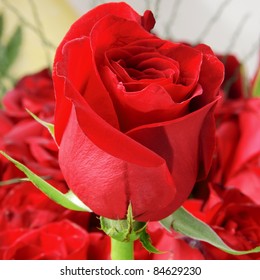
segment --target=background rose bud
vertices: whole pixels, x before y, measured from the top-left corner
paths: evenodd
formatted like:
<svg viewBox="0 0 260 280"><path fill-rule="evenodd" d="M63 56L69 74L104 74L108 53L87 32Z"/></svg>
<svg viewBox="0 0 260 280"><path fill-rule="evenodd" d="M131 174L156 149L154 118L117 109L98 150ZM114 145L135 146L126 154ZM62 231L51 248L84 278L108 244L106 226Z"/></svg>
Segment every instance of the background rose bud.
<svg viewBox="0 0 260 280"><path fill-rule="evenodd" d="M256 98L249 98L247 99L241 99L228 102L225 102L218 111L217 119L218 123L217 136L218 141L217 150L218 160L216 164L213 181L221 184L227 188L236 188L248 196L256 203L260 204L259 186L260 188L260 168L259 164L260 154L260 130L259 126L260 118L260 99Z"/></svg>
<svg viewBox="0 0 260 280"><path fill-rule="evenodd" d="M232 189L223 191L216 187L214 191L215 193L211 195L204 211L209 223L222 239L231 247L237 250L248 250L260 245L260 221L259 223L260 206L256 204L249 198L236 189ZM236 256L228 254L208 244L204 243L202 249L206 258L211 259L259 259L260 255L259 253Z"/></svg>
<svg viewBox="0 0 260 280"><path fill-rule="evenodd" d="M260 245L259 217L259 209L260 198L259 194L260 186L260 171L259 167L260 145L260 131L259 127L260 117L259 111L260 105L258 98L249 97L250 88L247 89L242 86L242 78L240 70L240 62L233 56L228 54L226 62L223 56L226 72L226 77L222 88L224 95L223 101L217 106L216 115L216 120L217 128L216 132L217 142L214 159L210 173L210 175L204 183L203 187L199 186L194 189L193 197L201 198L194 200L187 200L184 205L190 211L197 217L210 225L229 246L237 250L247 250ZM236 256L224 252L206 243L202 243L200 248L206 259L259 259L259 253Z"/></svg>
<svg viewBox="0 0 260 280"><path fill-rule="evenodd" d="M55 99L52 78L48 69L44 69L38 72L28 75L20 79L12 90L8 91L3 98L4 109L0 111L0 117L2 125L0 131L0 148L10 155L28 166L33 171L40 175L45 176L56 181L57 188L60 180L64 186L64 181L57 161L58 149L53 139L47 129L33 119L25 109L28 109L42 119L48 122L53 122ZM14 172L21 175L16 177L23 177L25 176L16 171ZM6 161L6 165L13 165ZM13 179L12 175L7 179ZM1 161L5 159L1 157ZM3 178L1 180L8 180ZM4 177L7 178L6 174Z"/></svg>
<svg viewBox="0 0 260 280"><path fill-rule="evenodd" d="M179 207L188 196L196 180L202 178L208 172L214 147L214 125L213 110L217 100L219 88L223 78L223 67L208 46L200 45L194 48L183 44L178 44L163 40L150 33L155 21L149 11L141 17L125 3L109 3L98 7L86 14L74 23L57 50L53 75L57 100L56 107L55 127L56 139L59 145L59 162L67 183L77 196L97 214L114 219L125 218L128 206L131 202L135 219L141 221L158 220L167 216Z"/></svg>
<svg viewBox="0 0 260 280"><path fill-rule="evenodd" d="M5 108L5 113L17 120L32 118L25 109L27 109L42 119L50 117L54 117L53 116L55 101L53 91L53 86L52 79L50 73L48 69L43 69L43 70L33 74L24 77L18 81L15 87L7 92L4 96L2 100L3 105Z"/></svg>
<svg viewBox="0 0 260 280"><path fill-rule="evenodd" d="M237 189L233 189L225 190L219 186L210 184L210 188L208 200L190 199L184 203L185 208L195 216L211 226L213 229L227 245L236 250L249 250L260 245L260 229L259 216L260 206L254 203L250 198L243 194ZM260 254L256 253L237 256L235 255L229 254L205 242L198 242L197 246L200 250L205 258L206 259L260 259Z"/></svg>
<svg viewBox="0 0 260 280"><path fill-rule="evenodd" d="M245 81L243 76L243 72L242 65L238 59L237 58L237 57L231 54L226 54L228 55L218 55L218 57L223 63L225 67L225 75L222 87L223 90L227 99L232 99L241 98L245 96Z"/></svg>

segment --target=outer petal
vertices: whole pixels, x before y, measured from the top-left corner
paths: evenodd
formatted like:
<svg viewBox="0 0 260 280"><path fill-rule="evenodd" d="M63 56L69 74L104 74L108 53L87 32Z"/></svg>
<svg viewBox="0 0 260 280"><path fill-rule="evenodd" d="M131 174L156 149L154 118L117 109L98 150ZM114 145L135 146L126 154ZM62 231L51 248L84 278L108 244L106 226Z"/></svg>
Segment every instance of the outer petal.
<svg viewBox="0 0 260 280"><path fill-rule="evenodd" d="M133 212L137 220L145 221L165 217L167 214L160 210L171 202L175 194L175 185L164 161L162 159L160 165L148 166L140 166L115 157L96 146L90 139L88 139L79 126L74 109L73 110L60 147L60 165L66 180L68 184L75 194L96 213L103 216L114 219L121 219L125 217L129 203L132 202ZM121 142L115 142L114 145L120 146ZM140 153L132 156L135 157L140 157ZM78 166L72 170L71 166Z"/></svg>
<svg viewBox="0 0 260 280"><path fill-rule="evenodd" d="M195 110L204 106L210 103L215 100L219 100L219 89L223 81L224 77L224 66L213 53L209 47L205 45L199 45L195 48L199 50L203 53L203 62L201 68L200 77L198 82L202 86L203 90L203 94L196 96L192 101L191 99L190 108L191 110ZM200 139L200 167L198 180L204 179L207 175L210 168L212 162L212 158L215 146L215 121L212 113L205 120L201 130Z"/></svg>
<svg viewBox="0 0 260 280"><path fill-rule="evenodd" d="M166 160L169 169L176 185L176 195L172 200L170 204L165 206L162 212L168 215L177 209L189 195L194 185L198 175L199 169L199 164L201 160L200 155L200 149L204 149L204 153L208 152L211 157L215 146L214 141L208 142L205 139L206 146L200 148L200 141L202 128L205 122L213 121L213 113L212 109L217 101L214 101L201 109L182 118L176 120L163 123L144 126L133 130L126 134L158 154ZM160 215L160 211L156 214ZM161 218L157 217L158 221Z"/></svg>
<svg viewBox="0 0 260 280"><path fill-rule="evenodd" d="M249 166L251 165L249 163L246 168L227 180L225 186L228 190L230 188L232 189L234 188L238 189L244 194L251 198L256 204L260 204L260 195L259 191L260 181L260 167Z"/></svg>
<svg viewBox="0 0 260 280"><path fill-rule="evenodd" d="M194 98L191 102L191 110L195 110L209 103L215 99L219 92L219 89L223 81L224 77L224 67L223 65L208 46L204 45L199 45L195 48L203 53L203 61L201 66L200 77L198 83L202 86L203 90L203 94Z"/></svg>

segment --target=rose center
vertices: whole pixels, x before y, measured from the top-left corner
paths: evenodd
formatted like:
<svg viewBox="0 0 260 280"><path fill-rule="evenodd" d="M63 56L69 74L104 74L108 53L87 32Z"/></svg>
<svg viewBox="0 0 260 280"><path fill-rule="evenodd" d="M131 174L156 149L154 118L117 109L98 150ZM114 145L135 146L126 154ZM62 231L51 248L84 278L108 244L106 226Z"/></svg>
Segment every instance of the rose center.
<svg viewBox="0 0 260 280"><path fill-rule="evenodd" d="M132 91L141 90L150 84L155 83L160 85L164 87L169 84L174 84L178 83L179 75L180 75L179 66L178 62L175 61L169 57L164 56L154 49L143 49L139 50L139 53L136 49L129 51L130 50L115 49L107 55L109 58L109 67L113 73L117 76L118 81L122 83L127 91Z"/></svg>

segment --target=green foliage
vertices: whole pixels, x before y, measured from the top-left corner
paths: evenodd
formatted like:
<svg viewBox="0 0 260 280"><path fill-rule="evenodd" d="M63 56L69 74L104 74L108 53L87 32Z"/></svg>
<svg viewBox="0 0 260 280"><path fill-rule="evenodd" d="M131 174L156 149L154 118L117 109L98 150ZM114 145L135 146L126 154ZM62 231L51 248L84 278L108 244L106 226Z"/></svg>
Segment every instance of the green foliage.
<svg viewBox="0 0 260 280"><path fill-rule="evenodd" d="M153 253L160 254L165 252L162 252L157 249L152 245L150 237L146 230L143 230L140 235L140 240L143 246L148 252Z"/></svg>
<svg viewBox="0 0 260 280"><path fill-rule="evenodd" d="M146 223L142 222L138 222L133 219L133 216L131 204L130 203L128 210L126 219L120 220L114 220L103 217L100 218L101 229L108 235L112 238L118 241L123 242L133 242L139 238L144 248L148 251L154 253L160 253L151 243L150 237L146 231Z"/></svg>
<svg viewBox="0 0 260 280"><path fill-rule="evenodd" d="M182 207L176 211L172 214L166 218L160 221L165 228L170 231L173 229L178 232L193 239L194 239L206 242L230 254L236 255L240 255L252 253L260 252L260 246L248 251L238 251L233 249L226 245L220 237L215 233L210 226L196 218L190 213Z"/></svg>
<svg viewBox="0 0 260 280"><path fill-rule="evenodd" d="M3 14L0 14L0 40L1 40L3 32L4 25L4 21Z"/></svg>
<svg viewBox="0 0 260 280"><path fill-rule="evenodd" d="M2 36L0 36L0 62L1 60L0 67L0 75L1 77L8 76L8 72L18 55L21 46L22 40L22 30L20 26L18 26L15 30L14 32L4 44ZM2 35L3 31L4 24L3 23L3 17L1 17L0 24L0 35Z"/></svg>
<svg viewBox="0 0 260 280"><path fill-rule="evenodd" d="M4 29L4 17L2 13L0 16L0 97L6 92L9 87L14 85L14 79L9 75L9 71L11 67L15 61L18 56L21 47L22 41L22 30L21 26L17 26L13 33L9 36L9 38L5 40L4 35L3 37Z"/></svg>
<svg viewBox="0 0 260 280"><path fill-rule="evenodd" d="M260 97L260 69L259 69L254 83L253 86L252 95L255 97Z"/></svg>
<svg viewBox="0 0 260 280"><path fill-rule="evenodd" d="M26 110L35 120L46 128L47 128L49 132L55 141L54 130L54 125L50 123L46 122L42 120L30 111L27 108Z"/></svg>
<svg viewBox="0 0 260 280"><path fill-rule="evenodd" d="M134 221L132 213L132 209L130 204L128 210L127 214L127 218L122 220L114 220L103 217L100 217L100 220L101 228L106 234L110 236L110 237L122 242L131 242L138 239L140 235L141 232L146 228L146 224L144 223Z"/></svg>

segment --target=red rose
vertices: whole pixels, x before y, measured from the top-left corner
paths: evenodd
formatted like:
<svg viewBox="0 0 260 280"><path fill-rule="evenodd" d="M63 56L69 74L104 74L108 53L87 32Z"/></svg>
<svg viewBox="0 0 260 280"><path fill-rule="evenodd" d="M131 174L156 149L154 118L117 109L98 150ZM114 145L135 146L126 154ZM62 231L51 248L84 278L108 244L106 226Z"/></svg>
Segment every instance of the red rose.
<svg viewBox="0 0 260 280"><path fill-rule="evenodd" d="M58 149L56 144L46 128L37 122L26 112L25 107L47 122L53 122L55 101L52 79L48 70L45 69L34 74L23 77L17 84L15 88L6 93L3 99L4 108L0 112L1 127L0 132L0 150L3 150L11 156L23 163L34 172L40 175L46 176L57 181L64 181L60 169L57 158L58 156ZM13 165L7 161L2 156L0 160L7 162L7 165ZM24 177L24 174L17 177ZM10 180L13 178L11 174ZM8 179L4 176L6 181Z"/></svg>
<svg viewBox="0 0 260 280"><path fill-rule="evenodd" d="M52 78L48 69L44 69L34 74L28 75L19 80L14 89L11 90L5 94L2 100L6 113L16 119L20 120L24 118L32 118L25 110L25 108L37 115L41 118L53 117L54 108L55 102L54 98Z"/></svg>
<svg viewBox="0 0 260 280"><path fill-rule="evenodd" d="M243 82L244 81L244 77L242 75L241 64L237 58L233 55L231 54L227 54L229 55L218 55L218 58L223 62L225 69L225 75L224 80L222 86L222 88L225 94L226 98L231 99L242 98L244 95L245 86Z"/></svg>
<svg viewBox="0 0 260 280"><path fill-rule="evenodd" d="M26 183L1 187L0 192L0 197L1 201L0 208L0 259L110 259L110 238L102 232L97 229L97 218L89 213L77 212L67 210L53 202L28 182ZM72 237L73 233L70 229L75 230L74 235L79 239L74 242ZM50 243L48 249L46 246L47 241ZM54 233L53 229L60 229ZM69 241L69 245L65 245Z"/></svg>
<svg viewBox="0 0 260 280"><path fill-rule="evenodd" d="M11 230L0 234L0 252L2 255L2 259L28 259L32 260L39 259L47 259L51 260L60 259L86 259L89 242L89 236L83 229L67 220L55 223L51 223L41 228L33 230Z"/></svg>
<svg viewBox="0 0 260 280"><path fill-rule="evenodd" d="M0 192L1 203L0 206L0 231L19 228L37 228L42 226L46 224L60 219L64 216L67 211L62 207L53 202L30 183L28 182L14 185L1 187Z"/></svg>
<svg viewBox="0 0 260 280"><path fill-rule="evenodd" d="M4 111L0 110L0 120L1 124L0 129L0 136L1 138L12 128L13 124L12 120L9 119L9 118Z"/></svg>
<svg viewBox="0 0 260 280"><path fill-rule="evenodd" d="M209 223L222 239L231 247L237 250L249 250L254 248L260 244L260 222L259 218L260 212L260 206L253 203L251 199L242 194L237 189L233 189L222 192L218 191L219 201L216 202L216 197L213 199L216 203L209 201L211 208L205 210L206 214L211 211L216 213L210 218ZM208 258L221 259L260 259L260 253L238 256L230 255L205 243L204 245L204 253ZM216 192L215 194L212 196L216 196Z"/></svg>
<svg viewBox="0 0 260 280"><path fill-rule="evenodd" d="M123 219L131 202L135 219L141 221L158 220L167 216L179 207L188 196L196 180L201 178L208 172L214 147L214 126L213 111L220 85L223 79L223 66L207 46L192 47L163 40L148 32L154 25L153 15L148 11L141 17L125 3L109 3L98 7L86 14L74 23L57 50L53 74L57 100L55 127L56 139L59 145L59 162L67 183L77 196L97 214L114 219Z"/></svg>
<svg viewBox="0 0 260 280"><path fill-rule="evenodd" d="M252 249L260 245L260 222L259 218L260 212L260 206L256 204L249 198L236 189L224 190L217 186L210 187L210 194L207 201L195 200L187 200L184 204L185 208L198 218L202 220L213 228L214 230L227 245L234 249L239 251ZM201 242L199 246L198 246L206 259L260 259L260 254L256 253L237 256L225 252L207 243Z"/></svg>
<svg viewBox="0 0 260 280"><path fill-rule="evenodd" d="M260 196L259 192L260 182L260 168L259 164L260 156L260 129L259 125L260 121L260 98L248 98L244 99L240 98L240 99L224 102L217 112L217 121L218 125L217 130L217 141L216 160L212 174L212 181L216 183L220 184L226 188L236 188L251 198L256 203L260 204Z"/></svg>

